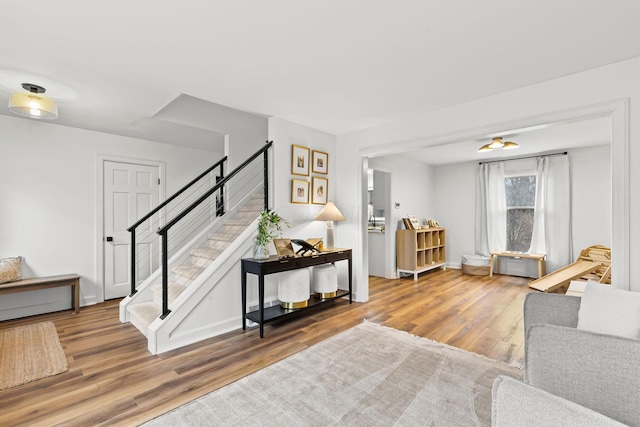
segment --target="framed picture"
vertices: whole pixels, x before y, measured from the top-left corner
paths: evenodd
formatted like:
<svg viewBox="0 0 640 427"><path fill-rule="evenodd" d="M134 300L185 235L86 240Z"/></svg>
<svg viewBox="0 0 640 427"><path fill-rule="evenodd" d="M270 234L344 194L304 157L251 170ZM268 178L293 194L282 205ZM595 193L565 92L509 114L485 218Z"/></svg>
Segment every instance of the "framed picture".
<svg viewBox="0 0 640 427"><path fill-rule="evenodd" d="M328 172L328 153L314 150L312 152L312 173L327 174Z"/></svg>
<svg viewBox="0 0 640 427"><path fill-rule="evenodd" d="M327 202L328 180L329 179L317 177L312 177L312 204L326 204Z"/></svg>
<svg viewBox="0 0 640 427"><path fill-rule="evenodd" d="M294 252L292 244L291 239L287 238L280 239L273 239L273 240L277 255L280 257L291 257L295 256L295 252Z"/></svg>
<svg viewBox="0 0 640 427"><path fill-rule="evenodd" d="M292 144L292 174L296 175L309 176L309 171L310 151L308 147L299 146L299 145Z"/></svg>
<svg viewBox="0 0 640 427"><path fill-rule="evenodd" d="M291 196L291 203L304 204L309 204L309 182L304 180L292 179Z"/></svg>

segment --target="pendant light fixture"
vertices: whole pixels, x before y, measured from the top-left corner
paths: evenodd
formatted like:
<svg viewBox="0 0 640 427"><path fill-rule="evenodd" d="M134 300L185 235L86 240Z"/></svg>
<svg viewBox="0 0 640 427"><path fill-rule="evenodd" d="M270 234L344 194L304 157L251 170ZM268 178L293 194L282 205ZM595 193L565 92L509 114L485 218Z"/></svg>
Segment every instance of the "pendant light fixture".
<svg viewBox="0 0 640 427"><path fill-rule="evenodd" d="M33 118L42 119L55 119L59 116L57 106L54 100L43 95L46 91L45 87L29 83L22 83L22 87L28 92L16 92L11 95L9 101L9 110L17 114Z"/></svg>
<svg viewBox="0 0 640 427"><path fill-rule="evenodd" d="M493 138L492 142L483 146L478 149L478 152L482 152L491 151L495 149L515 149L520 147L517 143L509 141L503 142L501 137Z"/></svg>

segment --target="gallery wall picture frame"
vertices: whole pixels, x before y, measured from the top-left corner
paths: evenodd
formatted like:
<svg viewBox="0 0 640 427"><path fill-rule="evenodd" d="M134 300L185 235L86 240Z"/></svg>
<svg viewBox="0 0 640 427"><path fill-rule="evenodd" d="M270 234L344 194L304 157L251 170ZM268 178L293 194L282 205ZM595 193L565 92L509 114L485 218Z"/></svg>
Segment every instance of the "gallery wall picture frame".
<svg viewBox="0 0 640 427"><path fill-rule="evenodd" d="M328 172L328 153L316 150L312 150L312 173L327 174Z"/></svg>
<svg viewBox="0 0 640 427"><path fill-rule="evenodd" d="M314 177L312 179L312 204L327 204L328 182L328 178Z"/></svg>
<svg viewBox="0 0 640 427"><path fill-rule="evenodd" d="M291 203L298 204L309 204L309 182L305 180L292 179L291 194Z"/></svg>
<svg viewBox="0 0 640 427"><path fill-rule="evenodd" d="M292 144L292 158L291 173L295 175L309 176L310 150L308 147Z"/></svg>

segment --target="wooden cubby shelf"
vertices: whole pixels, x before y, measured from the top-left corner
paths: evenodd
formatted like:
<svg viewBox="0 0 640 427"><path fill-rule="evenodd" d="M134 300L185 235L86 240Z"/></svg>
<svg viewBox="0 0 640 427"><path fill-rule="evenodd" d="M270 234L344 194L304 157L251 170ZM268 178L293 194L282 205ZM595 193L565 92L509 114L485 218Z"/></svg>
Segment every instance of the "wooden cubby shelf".
<svg viewBox="0 0 640 427"><path fill-rule="evenodd" d="M399 278L401 273L409 273L414 275L414 280L417 281L418 274L429 270L441 267L446 269L446 249L445 245L446 237L446 233L444 228L427 228L429 229L411 230L399 230L396 232L397 246L397 273Z"/></svg>

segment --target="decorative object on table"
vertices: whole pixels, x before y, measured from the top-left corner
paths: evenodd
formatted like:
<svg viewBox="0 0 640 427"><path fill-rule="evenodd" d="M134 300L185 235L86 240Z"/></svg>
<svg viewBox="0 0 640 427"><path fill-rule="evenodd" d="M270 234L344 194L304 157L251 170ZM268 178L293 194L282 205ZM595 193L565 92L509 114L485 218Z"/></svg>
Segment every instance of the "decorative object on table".
<svg viewBox="0 0 640 427"><path fill-rule="evenodd" d="M424 222L425 225L432 228L438 228L440 227L439 223L435 220L429 219L425 219Z"/></svg>
<svg viewBox="0 0 640 427"><path fill-rule="evenodd" d="M342 221L346 220L346 219L333 202L329 201L326 204L316 217L315 220L318 221L326 221L327 230L325 249L334 249L334 234L333 221Z"/></svg>
<svg viewBox="0 0 640 427"><path fill-rule="evenodd" d="M320 252L316 246L323 241L320 239L310 239L316 241L313 243L298 239L293 239L292 242L297 245L302 247L295 253L304 256L309 252L314 253L318 253Z"/></svg>
<svg viewBox="0 0 640 427"><path fill-rule="evenodd" d="M282 258L294 257L295 255L292 244L292 240L288 238L282 238L278 239L273 239L273 240L277 255Z"/></svg>
<svg viewBox="0 0 640 427"><path fill-rule="evenodd" d="M326 204L327 202L328 179L324 178L314 177L312 179L312 204Z"/></svg>
<svg viewBox="0 0 640 427"><path fill-rule="evenodd" d="M282 232L282 226L283 224L289 227L289 223L275 212L274 211L264 210L261 214L258 223L258 233L255 242L255 246L254 259L265 259L269 258L269 252L268 245L271 240L277 235L281 236Z"/></svg>
<svg viewBox="0 0 640 427"><path fill-rule="evenodd" d="M22 256L16 257L11 257L0 259L0 283L6 283L21 280L21 268Z"/></svg>
<svg viewBox="0 0 640 427"><path fill-rule="evenodd" d="M409 221L411 222L412 229L417 230L421 228L420 223L415 216L416 215L408 214Z"/></svg>
<svg viewBox="0 0 640 427"><path fill-rule="evenodd" d="M308 196L309 188L309 182L304 180L292 179L291 196L291 203L298 204L308 204L309 200L309 194Z"/></svg>
<svg viewBox="0 0 640 427"><path fill-rule="evenodd" d="M328 172L328 153L320 151L314 150L312 152L312 173L327 174Z"/></svg>
<svg viewBox="0 0 640 427"><path fill-rule="evenodd" d="M308 147L305 147L294 144L292 144L292 164L291 173L295 175L309 176L309 155L310 151Z"/></svg>

